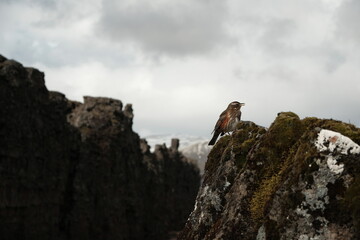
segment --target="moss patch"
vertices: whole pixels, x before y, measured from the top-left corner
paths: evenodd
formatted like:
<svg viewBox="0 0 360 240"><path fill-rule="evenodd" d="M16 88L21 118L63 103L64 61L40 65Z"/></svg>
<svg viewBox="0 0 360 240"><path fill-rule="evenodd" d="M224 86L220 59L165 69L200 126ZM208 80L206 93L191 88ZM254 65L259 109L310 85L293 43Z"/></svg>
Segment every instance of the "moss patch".
<svg viewBox="0 0 360 240"><path fill-rule="evenodd" d="M301 121L297 115L291 112L278 113L278 116L265 135L261 142L262 143L257 150L256 154L253 158L254 163L253 166L258 173L259 181L258 188L254 193L250 201L250 210L253 220L258 221L263 219L266 207L271 200L281 181L283 174L289 166L291 159L288 155L292 156L294 151L291 150L295 143L299 140L305 129ZM262 161L262 165L255 164L258 160Z"/></svg>
<svg viewBox="0 0 360 240"><path fill-rule="evenodd" d="M240 122L237 126L237 130L233 134L224 136L220 138L211 151L208 156L208 159L205 166L206 171L213 172L217 167L220 163L231 160L234 160L236 165L238 169L241 169L245 164L248 153L254 145L257 140L266 132L265 128L259 126L251 122Z"/></svg>
<svg viewBox="0 0 360 240"><path fill-rule="evenodd" d="M360 173L353 169L358 169L358 156L347 156L344 170L344 174L355 176L352 184L346 189L351 179L336 182L327 186L328 203L324 203L325 208L320 209L314 208L307 212L314 217L313 221L299 220L296 209L309 197L303 192L304 188L313 190L324 173L324 162L316 162L324 158L317 150L314 143L321 128L336 131L360 143L360 130L353 125L331 120L312 118L299 119L297 115L291 112L281 112L277 117L268 130L249 122L240 122L233 134L220 139L209 154L206 168L205 183L213 183L214 188L221 190L222 205L229 208L231 213L224 211L223 215L217 215L215 219L222 218L222 224L234 224L234 231L255 234L246 239L255 239L259 226L264 226L267 239L278 239L283 236L293 237L292 232L284 232L285 228L295 232L305 223L310 223L310 232L322 229L324 221L315 217L323 216L330 222L339 226L357 224L354 229L360 229ZM219 225L217 221L213 228L218 229ZM227 187L223 191L225 182ZM318 195L322 198L326 195ZM323 186L321 190L326 190Z"/></svg>
<svg viewBox="0 0 360 240"><path fill-rule="evenodd" d="M272 196L280 181L280 175L276 174L269 178L265 179L263 179L258 190L255 192L251 200L250 205L251 216L253 220L258 221L263 218L264 214L265 206L269 201L272 197Z"/></svg>
<svg viewBox="0 0 360 240"><path fill-rule="evenodd" d="M359 144L360 140L360 130L353 125L344 123L339 121L313 118L307 118L300 120L296 114L289 112L278 113L278 116L263 138L255 156L253 157L254 161L264 160L264 166L253 165L259 176L259 184L252 197L250 203L250 210L252 218L256 221L263 219L266 213L266 206L270 204L274 194L285 177L289 180L289 186L297 183L299 174L309 185L313 181L312 177L312 173L318 169L315 159L318 155L312 143L317 135L316 128L323 128L339 132L344 135L349 137ZM352 204L353 213L360 219L360 205ZM293 171L292 176L288 176L289 170ZM358 190L354 188L349 192L355 192ZM360 194L357 192L359 199L355 199L360 201Z"/></svg>
<svg viewBox="0 0 360 240"><path fill-rule="evenodd" d="M232 145L231 154L235 161L235 165L240 169L245 165L247 158L248 153L255 144L266 132L265 128L257 126L257 125L251 122L242 122L237 125L238 130L232 135L232 142L231 140Z"/></svg>
<svg viewBox="0 0 360 240"><path fill-rule="evenodd" d="M210 152L208 156L208 159L205 165L205 170L211 172L212 172L217 169L223 154L224 154L225 150L229 144L230 138L232 137L228 136L223 136L225 137L220 138L214 146Z"/></svg>
<svg viewBox="0 0 360 240"><path fill-rule="evenodd" d="M322 129L327 129L341 133L343 135L348 137L352 139L355 143L360 144L360 129L355 126L352 124L345 123L340 121L325 119L320 119L312 117L309 117L302 120L307 129L313 129L317 127L324 128Z"/></svg>

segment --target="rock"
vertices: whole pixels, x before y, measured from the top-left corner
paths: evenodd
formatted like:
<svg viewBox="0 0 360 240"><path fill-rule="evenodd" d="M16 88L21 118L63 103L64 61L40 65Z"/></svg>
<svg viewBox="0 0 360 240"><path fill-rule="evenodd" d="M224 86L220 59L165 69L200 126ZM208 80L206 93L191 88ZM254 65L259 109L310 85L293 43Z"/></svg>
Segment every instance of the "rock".
<svg viewBox="0 0 360 240"><path fill-rule="evenodd" d="M66 116L63 111L66 107L66 99L48 92L42 80L43 74L37 70L25 68L19 63L2 58L0 65L0 205L0 234L2 239L58 239L64 237L58 226L63 222L68 210L64 200L67 196L67 189L71 173L77 160L80 137L76 130L66 122Z"/></svg>
<svg viewBox="0 0 360 240"><path fill-rule="evenodd" d="M307 118L300 120L296 114L289 112L284 112L279 114L268 130L248 121L239 123L238 128L232 135L221 138L209 154L205 168L204 179L197 196L195 207L178 239L303 239L360 239L359 211L360 184L360 164L360 129L350 124L343 123L338 121L313 118Z"/></svg>
<svg viewBox="0 0 360 240"><path fill-rule="evenodd" d="M158 216L158 218L154 218L149 221L155 223L160 220L161 224L152 227L160 232L164 229L168 229L176 232L182 229L193 206L198 188L200 184L199 168L194 168L195 164L184 157L181 153L176 150L167 148L165 144L162 145L157 145L154 154L147 150L144 158L148 165L148 168L152 170L153 175L149 177L146 181L149 185L146 189L147 191L146 195L151 196L154 200L151 206L145 207L150 214L150 216ZM188 199L192 199L194 201L189 201ZM151 238L143 238L147 240Z"/></svg>
<svg viewBox="0 0 360 240"><path fill-rule="evenodd" d="M140 147L141 151L143 154L147 154L150 153L150 147L147 142L146 139L142 138L141 140L140 138Z"/></svg>
<svg viewBox="0 0 360 240"><path fill-rule="evenodd" d="M0 55L0 63L1 63L7 60L4 56Z"/></svg>
<svg viewBox="0 0 360 240"><path fill-rule="evenodd" d="M170 147L172 151L178 151L180 143L179 139L171 139L171 147Z"/></svg>
<svg viewBox="0 0 360 240"><path fill-rule="evenodd" d="M167 239L168 232L181 230L192 207L200 181L199 169L174 148L168 149L163 145L155 153L151 153L145 140L140 140L139 136L132 130L133 112L132 105L128 104L123 108L122 102L116 99L86 96L83 103L68 100L63 93L48 91L44 83L44 74L35 69L25 68L19 63L0 56L0 231L1 239L57 239L61 240L82 239L157 239Z"/></svg>
<svg viewBox="0 0 360 240"><path fill-rule="evenodd" d="M74 180L74 203L72 215L69 221L70 228L67 230L73 239L97 239L101 238L112 239L130 238L139 239L144 237L142 227L146 224L145 219L146 212L144 200L152 201L140 196L145 196L143 187L147 184L143 179L147 172L146 166L142 161L142 154L140 148L140 140L137 134L132 131L132 120L127 117L123 111L121 101L108 98L97 98L88 96L84 98L84 103L77 106L69 116L69 122L80 131L82 139L79 161Z"/></svg>

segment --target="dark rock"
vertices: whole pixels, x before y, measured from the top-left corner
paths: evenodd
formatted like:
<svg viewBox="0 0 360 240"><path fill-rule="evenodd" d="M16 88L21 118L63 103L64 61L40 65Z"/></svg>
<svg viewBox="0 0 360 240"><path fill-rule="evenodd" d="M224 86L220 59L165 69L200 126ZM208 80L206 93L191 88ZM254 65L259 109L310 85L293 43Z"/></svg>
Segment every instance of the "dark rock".
<svg viewBox="0 0 360 240"><path fill-rule="evenodd" d="M39 71L39 70L32 68L26 68L26 69L28 73L28 78L30 81L30 85L31 87L40 89L45 88L44 73Z"/></svg>
<svg viewBox="0 0 360 240"><path fill-rule="evenodd" d="M146 224L143 219L146 212L143 200L140 196L144 196L144 183L143 176L147 174L146 165L143 164L138 135L131 130L131 120L123 113L121 101L107 98L84 97L84 103L75 107L69 117L70 123L80 131L82 138L79 163L77 167L74 182L75 191L74 196L75 201L73 208L69 232L73 239L130 239L141 239L145 237L142 228Z"/></svg>
<svg viewBox="0 0 360 240"><path fill-rule="evenodd" d="M178 150L180 143L179 139L171 139L171 148L170 146L171 150L176 151Z"/></svg>
<svg viewBox="0 0 360 240"><path fill-rule="evenodd" d="M80 135L66 121L66 117L62 110L66 103L64 99L58 98L52 99L45 86L41 84L41 73L37 71L24 69L18 62L8 60L0 62L0 192L0 231L1 239L59 239L64 237L59 228L60 223L64 217L64 200L68 182L69 174L73 169L77 157Z"/></svg>
<svg viewBox="0 0 360 240"><path fill-rule="evenodd" d="M74 183L76 189L74 197L76 200L72 214L70 235L77 239L96 239L105 237L109 239L165 239L169 230L180 230L192 208L200 182L198 169L176 150L167 149L165 145L160 145L152 154L145 140L140 140L139 136L132 131L132 106L128 103L122 112L122 103L115 99L86 97L83 104L78 105L69 116L70 123L81 131L82 139L81 155Z"/></svg>
<svg viewBox="0 0 360 240"><path fill-rule="evenodd" d="M154 153L147 152L144 156L144 160L148 165L148 169L152 171L153 175L148 175L148 179L145 180L149 185L146 189L146 195L151 197L153 200L150 206L145 207L149 212L149 216L158 216L149 220L154 224L150 227L160 233L164 229L168 229L172 231L180 231L183 227L190 212L193 206L196 195L200 182L199 168L194 168L195 164L183 156L180 152L169 149L164 145L156 145ZM188 199L193 199L193 201L189 201ZM143 238L147 240L152 238Z"/></svg>
<svg viewBox="0 0 360 240"><path fill-rule="evenodd" d="M1 63L7 60L4 56L0 55L0 63Z"/></svg>
<svg viewBox="0 0 360 240"><path fill-rule="evenodd" d="M143 154L147 154L150 153L150 147L147 142L146 139L142 139L144 138L140 139L140 147L141 151Z"/></svg>
<svg viewBox="0 0 360 240"><path fill-rule="evenodd" d="M289 112L280 113L268 130L248 122L239 123L238 128L232 135L221 138L210 153L205 168L204 180L197 196L195 207L178 239L249 239L360 239L359 209L360 187L359 189L360 169L358 162L360 158L360 130L354 126L337 121L312 118L300 120L296 114Z"/></svg>
<svg viewBox="0 0 360 240"><path fill-rule="evenodd" d="M124 109L124 112L125 116L126 116L130 119L132 120L134 116L133 113L132 104L127 104Z"/></svg>
<svg viewBox="0 0 360 240"><path fill-rule="evenodd" d="M24 68L20 63L0 57L0 233L1 239L152 239L166 239L169 231L180 231L192 207L200 181L198 169L175 149L169 150L163 145L154 154L149 151L150 147L132 130L133 112L131 104L127 104L124 109L121 101L108 98L84 97L84 103L67 100L64 94L57 92L49 92L44 85L44 74L36 69Z"/></svg>

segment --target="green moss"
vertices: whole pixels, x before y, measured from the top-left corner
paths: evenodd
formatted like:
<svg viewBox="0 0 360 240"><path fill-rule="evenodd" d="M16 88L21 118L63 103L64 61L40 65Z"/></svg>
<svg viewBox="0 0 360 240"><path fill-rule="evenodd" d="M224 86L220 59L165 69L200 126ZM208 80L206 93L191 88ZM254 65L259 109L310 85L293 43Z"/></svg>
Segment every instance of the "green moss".
<svg viewBox="0 0 360 240"><path fill-rule="evenodd" d="M269 134L268 143L271 147L275 149L277 153L281 153L287 149L295 143L304 131L304 127L302 123L297 115L293 113L286 112L284 113L280 113L274 122L269 129Z"/></svg>
<svg viewBox="0 0 360 240"><path fill-rule="evenodd" d="M231 143L232 145L231 154L235 161L235 165L240 169L244 166L247 160L247 156L249 152L254 145L259 139L262 135L266 133L266 132L265 128L257 126L257 125L251 122L242 122L238 124L238 130L232 135L232 139Z"/></svg>
<svg viewBox="0 0 360 240"><path fill-rule="evenodd" d="M267 179L263 179L258 189L254 194L250 202L250 208L251 216L253 220L258 221L262 219L264 215L265 205L269 202L279 183L281 178L278 174Z"/></svg>
<svg viewBox="0 0 360 240"><path fill-rule="evenodd" d="M206 171L213 172L217 168L220 163L231 160L235 160L235 164L240 170L245 164L248 153L260 136L266 132L265 128L259 126L251 122L241 122L237 125L237 129L232 135L226 135L219 139L209 154L208 159L205 166Z"/></svg>
<svg viewBox="0 0 360 240"><path fill-rule="evenodd" d="M230 136L225 136L221 138L220 138L214 146L210 152L208 156L208 159L205 165L205 170L211 172L212 172L217 169L218 166L225 151L225 150L229 144L229 142L231 138Z"/></svg>
<svg viewBox="0 0 360 240"><path fill-rule="evenodd" d="M254 193L250 201L250 210L253 220L258 221L264 218L266 207L271 200L280 183L283 176L291 164L292 158L296 151L294 147L304 132L305 128L297 115L291 112L278 113L278 116L265 135L254 158L256 160L263 160L263 164L259 166L255 165L260 180L257 189Z"/></svg>
<svg viewBox="0 0 360 240"><path fill-rule="evenodd" d="M352 124L348 124L340 121L334 120L324 119L320 119L312 117L309 117L302 120L304 124L307 128L311 130L317 127L324 128L322 129L327 129L341 133L341 134L350 138L355 142L360 145L360 129L355 126Z"/></svg>
<svg viewBox="0 0 360 240"><path fill-rule="evenodd" d="M237 146L234 150L235 158L235 164L240 170L245 165L248 153L256 141L255 139L249 139L245 141L242 144L238 145Z"/></svg>
<svg viewBox="0 0 360 240"><path fill-rule="evenodd" d="M265 159L265 164L261 169L257 169L260 179L257 190L255 190L250 202L250 210L252 218L258 223L264 220L268 206L272 200L274 194L282 182L286 177L288 186L296 184L300 174L307 183L311 184L313 180L312 173L318 169L318 165L316 164L315 160L318 155L316 149L312 144L317 135L317 131L314 131L317 127L336 131L351 138L356 142L360 140L360 130L353 125L333 120L324 120L313 118L307 118L301 121L294 113L280 113L265 135L261 145L257 152L255 159ZM353 219L360 219L360 179L355 182L349 190L347 197L347 201L353 214ZM289 208L294 206L289 199L289 206L284 206L284 208ZM291 177L288 173L292 171Z"/></svg>
<svg viewBox="0 0 360 240"><path fill-rule="evenodd" d="M353 125L331 120L325 120L314 118L306 118L302 121L295 113L289 112L283 112L278 114L276 119L267 131L253 123L249 122L239 122L237 129L232 135L221 138L216 144L210 153L206 165L206 171L214 172L223 162L233 160L240 171L245 165L247 169L256 171L256 178L252 187L253 193L249 200L249 208L252 219L255 223L259 224L263 222L267 214L268 209L275 193L286 178L286 186L281 186L286 188L296 184L299 180L299 176L310 184L314 181L312 177L313 172L318 170L318 167L314 160L319 156L313 143L317 136L316 128L324 128L339 132L344 135L349 137L360 145L360 130ZM354 215L354 219L360 219L360 185L360 176L348 191L346 196L346 200ZM301 200L302 194L298 193L283 201L288 204L284 208L293 208L297 206Z"/></svg>

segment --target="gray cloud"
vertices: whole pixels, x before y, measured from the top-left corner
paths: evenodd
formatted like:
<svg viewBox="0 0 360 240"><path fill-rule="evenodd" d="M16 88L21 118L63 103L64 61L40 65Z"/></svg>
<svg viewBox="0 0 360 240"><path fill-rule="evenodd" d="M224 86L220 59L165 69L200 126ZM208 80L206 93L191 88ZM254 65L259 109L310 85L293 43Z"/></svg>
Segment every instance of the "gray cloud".
<svg viewBox="0 0 360 240"><path fill-rule="evenodd" d="M327 53L327 59L325 65L326 71L330 73L334 72L335 71L342 65L346 62L346 58L343 54L336 50L328 50Z"/></svg>
<svg viewBox="0 0 360 240"><path fill-rule="evenodd" d="M360 1L356 0L345 0L340 6L336 15L337 25L336 33L338 38L341 39L348 41L349 40L356 44L360 44L360 29L359 25L360 21Z"/></svg>
<svg viewBox="0 0 360 240"><path fill-rule="evenodd" d="M296 32L297 28L295 21L290 19L272 18L264 23L262 27L264 31L263 35L259 38L259 44L267 51L273 54L278 55L290 55L293 50L289 44L289 39L292 35L292 34Z"/></svg>
<svg viewBox="0 0 360 240"><path fill-rule="evenodd" d="M169 2L165 1L133 1L129 4L121 1L116 1L104 0L102 14L98 26L98 32L99 36L103 35L114 41L122 42L127 41L135 42L144 50L154 54L174 56L181 56L208 52L224 41L228 40L225 30L224 25L226 18L226 1L209 0L205 0Z"/></svg>
<svg viewBox="0 0 360 240"><path fill-rule="evenodd" d="M265 126L269 125L280 111L294 111L302 117L313 116L338 119L360 125L360 112L356 110L359 104L360 86L358 82L360 58L358 52L359 35L357 1L344 0L340 2L329 0L316 1L260 0L256 1L216 0L173 1L161 0L148 1L132 0L68 0L48 2L44 0L14 0L0 3L0 54L17 60L28 66L34 66L45 72L47 88L63 92L71 99L81 100L83 95L104 96L120 99L125 103L133 103L135 111L134 129L141 133L159 134L164 133L182 133L209 136L218 116L228 103L234 100L246 102L243 112L243 118ZM158 57L162 61L153 61Z"/></svg>
<svg viewBox="0 0 360 240"><path fill-rule="evenodd" d="M57 5L56 4L57 1L55 0L2 0L2 2L9 4L9 3L14 4L20 4L35 5L43 7L48 7L52 8Z"/></svg>

